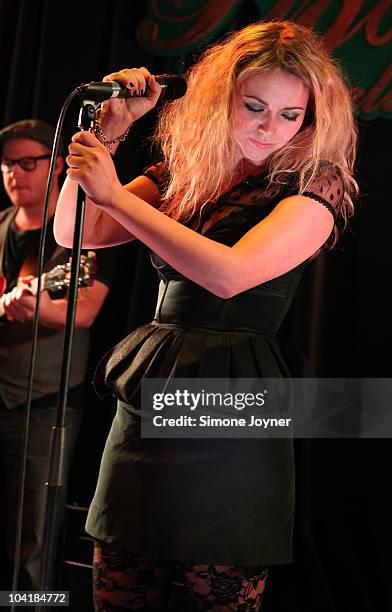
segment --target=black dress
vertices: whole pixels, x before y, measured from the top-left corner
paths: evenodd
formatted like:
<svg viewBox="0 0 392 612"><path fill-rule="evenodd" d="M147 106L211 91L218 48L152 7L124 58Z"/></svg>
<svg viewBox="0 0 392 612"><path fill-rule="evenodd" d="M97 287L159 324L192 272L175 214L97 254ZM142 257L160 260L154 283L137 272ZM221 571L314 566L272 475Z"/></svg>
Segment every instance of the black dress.
<svg viewBox="0 0 392 612"><path fill-rule="evenodd" d="M157 308L154 321L135 330L105 356L98 369L95 384L98 394L113 392L120 400L103 455L97 489L90 508L86 529L95 538L121 546L132 552L191 562L249 566L289 563L292 558L292 538L294 514L294 468L292 440L287 438L151 439L140 437L140 383L144 377L171 378L278 378L290 376L277 337L277 332L293 298L306 262L281 276L227 299L220 298L185 278L152 253L152 261L161 279ZM243 182L222 197L216 205L224 216L203 233L211 239L232 246L251 228L269 214L277 203L264 200L262 179ZM342 195L341 178L330 166L308 194L333 212ZM146 174L155 179L154 168Z"/></svg>

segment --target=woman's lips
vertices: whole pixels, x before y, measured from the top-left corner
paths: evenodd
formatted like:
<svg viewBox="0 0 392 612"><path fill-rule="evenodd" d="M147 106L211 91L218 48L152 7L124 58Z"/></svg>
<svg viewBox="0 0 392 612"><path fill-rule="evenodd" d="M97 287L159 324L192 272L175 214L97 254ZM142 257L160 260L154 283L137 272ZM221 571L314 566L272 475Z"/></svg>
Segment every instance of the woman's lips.
<svg viewBox="0 0 392 612"><path fill-rule="evenodd" d="M255 145L260 148L269 148L273 146L273 143L268 143L255 140L251 138L250 139L251 143Z"/></svg>

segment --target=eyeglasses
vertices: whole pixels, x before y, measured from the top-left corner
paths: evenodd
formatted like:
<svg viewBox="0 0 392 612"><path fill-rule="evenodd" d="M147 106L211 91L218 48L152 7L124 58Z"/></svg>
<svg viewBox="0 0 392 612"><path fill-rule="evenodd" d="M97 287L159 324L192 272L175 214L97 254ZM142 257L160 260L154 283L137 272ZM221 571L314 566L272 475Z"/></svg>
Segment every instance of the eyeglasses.
<svg viewBox="0 0 392 612"><path fill-rule="evenodd" d="M24 170L30 172L35 170L37 165L37 161L50 158L52 154L44 154L44 155L32 157L25 157L17 159L1 159L1 164L0 168L2 173L10 173L13 169L14 165L17 164Z"/></svg>

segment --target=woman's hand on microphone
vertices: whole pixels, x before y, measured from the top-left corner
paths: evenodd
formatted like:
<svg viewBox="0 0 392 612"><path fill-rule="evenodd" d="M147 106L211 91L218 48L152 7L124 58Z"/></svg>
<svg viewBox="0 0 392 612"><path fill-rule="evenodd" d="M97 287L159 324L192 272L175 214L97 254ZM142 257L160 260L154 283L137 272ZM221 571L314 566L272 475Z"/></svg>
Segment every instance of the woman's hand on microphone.
<svg viewBox="0 0 392 612"><path fill-rule="evenodd" d="M131 98L113 98L102 102L99 123L101 128L108 140L112 140L116 138L126 130L128 126L152 109L156 105L162 90L161 86L157 83L154 76L144 67L125 69L106 75L103 79L104 82L111 81L117 81L127 88L131 94Z"/></svg>

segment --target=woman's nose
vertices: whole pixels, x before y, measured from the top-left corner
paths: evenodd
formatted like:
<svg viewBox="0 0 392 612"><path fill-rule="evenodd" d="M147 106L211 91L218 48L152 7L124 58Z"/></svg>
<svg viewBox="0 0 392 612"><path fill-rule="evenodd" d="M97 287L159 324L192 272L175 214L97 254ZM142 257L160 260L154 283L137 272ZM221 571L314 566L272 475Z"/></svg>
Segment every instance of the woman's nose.
<svg viewBox="0 0 392 612"><path fill-rule="evenodd" d="M272 130L272 126L273 124L271 115L270 115L266 113L266 114L261 117L259 122L258 129L261 133L268 133Z"/></svg>

